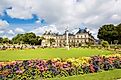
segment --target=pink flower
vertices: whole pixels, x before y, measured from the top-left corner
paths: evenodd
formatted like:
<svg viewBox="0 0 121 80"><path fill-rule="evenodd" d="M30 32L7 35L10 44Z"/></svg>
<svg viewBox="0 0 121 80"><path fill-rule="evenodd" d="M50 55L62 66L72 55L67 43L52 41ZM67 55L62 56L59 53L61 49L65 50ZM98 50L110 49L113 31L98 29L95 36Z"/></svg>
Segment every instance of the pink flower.
<svg viewBox="0 0 121 80"><path fill-rule="evenodd" d="M16 73L21 74L24 72L21 70L17 70Z"/></svg>
<svg viewBox="0 0 121 80"><path fill-rule="evenodd" d="M38 65L35 66L39 69L41 67Z"/></svg>
<svg viewBox="0 0 121 80"><path fill-rule="evenodd" d="M40 71L44 71L44 67L42 66L39 67Z"/></svg>

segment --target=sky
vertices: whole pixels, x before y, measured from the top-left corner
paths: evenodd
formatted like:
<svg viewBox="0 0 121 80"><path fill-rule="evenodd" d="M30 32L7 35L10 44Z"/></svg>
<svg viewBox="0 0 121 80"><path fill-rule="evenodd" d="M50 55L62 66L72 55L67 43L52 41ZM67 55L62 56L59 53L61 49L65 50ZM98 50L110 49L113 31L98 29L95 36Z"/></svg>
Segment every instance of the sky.
<svg viewBox="0 0 121 80"><path fill-rule="evenodd" d="M121 0L0 0L0 37L7 37L10 39L16 35L16 34L20 34L28 32L33 32L37 35L42 35L45 31L49 31L50 30L53 32L63 34L68 25L69 32L75 32L80 28L88 28L94 37L97 38L98 29L103 25L106 24L117 24L121 23Z"/></svg>

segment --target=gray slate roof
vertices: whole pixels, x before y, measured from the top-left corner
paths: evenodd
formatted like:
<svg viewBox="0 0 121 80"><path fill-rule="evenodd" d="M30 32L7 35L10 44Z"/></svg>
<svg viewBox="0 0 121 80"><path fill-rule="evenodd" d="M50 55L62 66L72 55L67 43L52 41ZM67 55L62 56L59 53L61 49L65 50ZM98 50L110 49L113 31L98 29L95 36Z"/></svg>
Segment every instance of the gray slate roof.
<svg viewBox="0 0 121 80"><path fill-rule="evenodd" d="M79 27L79 31L75 34L85 33L89 33L86 31L86 27L85 29L80 29Z"/></svg>

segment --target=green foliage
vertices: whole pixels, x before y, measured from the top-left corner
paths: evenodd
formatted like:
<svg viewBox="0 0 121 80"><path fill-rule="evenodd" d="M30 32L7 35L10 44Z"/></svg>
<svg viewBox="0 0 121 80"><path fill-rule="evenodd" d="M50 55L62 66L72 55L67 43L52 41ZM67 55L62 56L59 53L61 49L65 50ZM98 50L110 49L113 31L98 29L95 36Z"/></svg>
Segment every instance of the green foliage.
<svg viewBox="0 0 121 80"><path fill-rule="evenodd" d="M14 61L14 64L13 61L2 63L0 67L1 72L0 76L1 80L36 80L40 78L46 80L44 79L55 78L59 78L72 76L76 75L80 76L80 74L86 75L84 74L94 73L99 74L100 71L104 71L103 72L106 70L107 72L113 69L121 69L120 59L121 55L119 54L111 55L100 56L84 57L74 58L64 59L60 59L56 58L48 60L38 60L40 59L34 60L30 60ZM113 78L120 78L120 73L115 75L119 75L115 77L113 74ZM110 61L114 62L110 65ZM75 65L75 61L77 65L76 67ZM96 80L94 79L88 79L91 80ZM111 77L109 80L112 80ZM106 80L105 79L101 79L104 80ZM96 61L98 60L99 62ZM99 68L101 69L96 69ZM98 78L100 77L99 75ZM73 79L76 80L78 79ZM110 73L109 75L111 75ZM112 60L109 60L110 59ZM93 72L92 71L93 69ZM106 79L107 80L109 79Z"/></svg>
<svg viewBox="0 0 121 80"><path fill-rule="evenodd" d="M114 45L114 40L118 40L120 45L121 43L121 24L120 24L116 26L115 26L112 24L106 24L108 25L104 25L101 27L100 28L98 31L98 38L101 39L102 39L109 42L109 43L113 43Z"/></svg>
<svg viewBox="0 0 121 80"><path fill-rule="evenodd" d="M13 43L18 43L23 44L21 43L28 44L32 44L32 45L36 44L38 44L36 45L41 44L41 38L40 37L35 35L35 34L31 32L32 33L19 34L18 34L12 39Z"/></svg>
<svg viewBox="0 0 121 80"><path fill-rule="evenodd" d="M0 38L0 43L2 43L3 42L3 38L1 36Z"/></svg>
<svg viewBox="0 0 121 80"><path fill-rule="evenodd" d="M119 44L121 44L121 23L117 26L118 38L119 39L117 39Z"/></svg>
<svg viewBox="0 0 121 80"><path fill-rule="evenodd" d="M103 40L101 43L101 44L104 48L109 46L109 43L108 42Z"/></svg>
<svg viewBox="0 0 121 80"><path fill-rule="evenodd" d="M9 43L10 40L7 38L3 38L2 41L2 43Z"/></svg>

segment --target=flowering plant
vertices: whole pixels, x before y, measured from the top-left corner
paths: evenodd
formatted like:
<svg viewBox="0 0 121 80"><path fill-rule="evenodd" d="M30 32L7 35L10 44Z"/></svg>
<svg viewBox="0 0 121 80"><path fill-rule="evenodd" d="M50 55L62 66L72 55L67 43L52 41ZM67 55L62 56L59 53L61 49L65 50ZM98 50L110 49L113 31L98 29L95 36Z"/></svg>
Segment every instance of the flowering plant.
<svg viewBox="0 0 121 80"><path fill-rule="evenodd" d="M88 73L92 73L97 72L101 70L108 70L118 68L120 69L121 67L121 54L110 54L112 55L107 55L87 57L72 58L64 59L58 58L54 58L50 60L29 60L17 61L1 62L0 63L0 79L30 79L43 78L48 78L59 77L66 76L64 77L75 75L83 74Z"/></svg>

